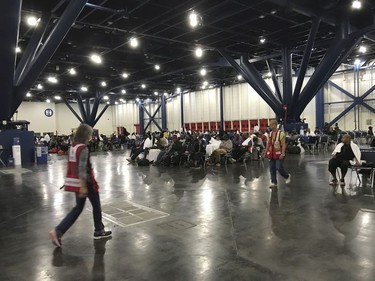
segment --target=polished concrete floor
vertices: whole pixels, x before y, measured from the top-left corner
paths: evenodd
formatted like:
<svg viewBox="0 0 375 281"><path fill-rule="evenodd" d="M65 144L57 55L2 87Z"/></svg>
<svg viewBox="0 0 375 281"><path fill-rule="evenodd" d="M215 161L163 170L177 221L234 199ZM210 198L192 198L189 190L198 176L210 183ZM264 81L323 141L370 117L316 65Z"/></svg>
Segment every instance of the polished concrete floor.
<svg viewBox="0 0 375 281"><path fill-rule="evenodd" d="M327 162L329 155L290 156L284 164L292 174L292 183L287 187L282 180L278 189L269 190L268 163L263 166L256 162L250 164L246 169L237 164L200 170L180 168L139 167L127 164L124 151L97 155L92 157L101 189L101 199L107 213L118 205L125 211L132 209L133 203L137 208L134 214L143 213L142 208L150 212L152 220L137 220L126 225L118 223L115 212L106 214L105 225L114 232L111 240L94 242L92 238L93 226L89 204L76 223L64 236L62 249L55 249L48 239L48 232L74 205L73 195L58 189L63 183L66 159L54 155L48 165L26 166L21 169L0 169L0 227L0 280L202 280L375 280L375 204L371 187L360 188L348 185L344 190L331 188L328 184ZM153 218L153 213L162 214Z"/></svg>

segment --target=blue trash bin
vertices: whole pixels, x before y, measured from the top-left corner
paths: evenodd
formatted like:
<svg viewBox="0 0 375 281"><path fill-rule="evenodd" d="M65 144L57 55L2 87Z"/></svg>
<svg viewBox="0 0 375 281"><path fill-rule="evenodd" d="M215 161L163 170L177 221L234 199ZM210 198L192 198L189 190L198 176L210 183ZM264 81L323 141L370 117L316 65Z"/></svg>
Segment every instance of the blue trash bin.
<svg viewBox="0 0 375 281"><path fill-rule="evenodd" d="M48 147L44 146L37 146L36 149L36 156L37 164L47 164L48 158Z"/></svg>

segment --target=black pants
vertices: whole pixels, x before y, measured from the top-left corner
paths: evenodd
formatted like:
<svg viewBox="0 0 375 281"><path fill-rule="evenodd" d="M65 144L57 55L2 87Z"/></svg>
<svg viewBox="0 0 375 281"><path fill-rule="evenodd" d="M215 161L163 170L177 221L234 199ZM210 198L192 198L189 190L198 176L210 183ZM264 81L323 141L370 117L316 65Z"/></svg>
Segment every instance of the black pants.
<svg viewBox="0 0 375 281"><path fill-rule="evenodd" d="M342 173L342 178L344 178L350 165L349 161L347 160L342 160L335 158L333 158L329 160L329 167L328 169L329 171L332 175L335 180L336 178L336 172L337 168L340 168Z"/></svg>

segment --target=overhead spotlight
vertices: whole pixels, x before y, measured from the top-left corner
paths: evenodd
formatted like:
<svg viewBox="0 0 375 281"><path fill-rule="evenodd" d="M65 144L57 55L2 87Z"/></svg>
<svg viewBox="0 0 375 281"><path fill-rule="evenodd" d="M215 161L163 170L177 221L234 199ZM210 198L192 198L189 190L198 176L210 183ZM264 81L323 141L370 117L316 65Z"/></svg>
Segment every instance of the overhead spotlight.
<svg viewBox="0 0 375 281"><path fill-rule="evenodd" d="M144 85L143 83L141 86L142 89L145 89L146 87L145 83Z"/></svg>
<svg viewBox="0 0 375 281"><path fill-rule="evenodd" d="M205 80L203 83L203 86L207 86L208 84L207 80L206 82Z"/></svg>
<svg viewBox="0 0 375 281"><path fill-rule="evenodd" d="M54 100L61 100L61 97L57 95L53 97L56 99Z"/></svg>
<svg viewBox="0 0 375 281"><path fill-rule="evenodd" d="M81 89L82 92L87 92L88 90L89 89L85 86L82 86Z"/></svg>
<svg viewBox="0 0 375 281"><path fill-rule="evenodd" d="M119 101L124 103L125 100L121 98L120 100L119 98Z"/></svg>
<svg viewBox="0 0 375 281"><path fill-rule="evenodd" d="M207 86L203 85L202 84L201 89L206 89L206 87Z"/></svg>
<svg viewBox="0 0 375 281"><path fill-rule="evenodd" d="M151 102L151 99L149 98L147 98L146 102L149 103Z"/></svg>
<svg viewBox="0 0 375 281"><path fill-rule="evenodd" d="M356 67L360 67L362 62L361 61L360 59L356 59L354 63L354 64Z"/></svg>
<svg viewBox="0 0 375 281"><path fill-rule="evenodd" d="M55 84L58 82L57 78L52 76L49 76L47 79L48 82Z"/></svg>
<svg viewBox="0 0 375 281"><path fill-rule="evenodd" d="M189 22L190 26L194 28L198 26L199 24L199 18L198 14L194 11L192 11L189 15Z"/></svg>
<svg viewBox="0 0 375 281"><path fill-rule="evenodd" d="M362 45L363 46L360 46L358 51L361 53L366 53L367 51L367 47L366 47Z"/></svg>
<svg viewBox="0 0 375 281"><path fill-rule="evenodd" d="M201 56L202 58L203 52L202 48L198 47L195 49L195 53L196 57L200 58Z"/></svg>
<svg viewBox="0 0 375 281"><path fill-rule="evenodd" d="M127 78L129 77L129 74L124 72L123 74L122 72L122 77L126 79Z"/></svg>
<svg viewBox="0 0 375 281"><path fill-rule="evenodd" d="M203 76L205 76L207 73L206 69L202 68L200 71L200 75Z"/></svg>
<svg viewBox="0 0 375 281"><path fill-rule="evenodd" d="M40 84L38 84L37 87L37 89L41 90L42 88L43 90L43 86Z"/></svg>
<svg viewBox="0 0 375 281"><path fill-rule="evenodd" d="M154 93L155 96L158 96L158 92L156 90Z"/></svg>
<svg viewBox="0 0 375 281"><path fill-rule="evenodd" d="M50 103L51 102L50 99L46 99L46 103Z"/></svg>
<svg viewBox="0 0 375 281"><path fill-rule="evenodd" d="M32 97L32 94L29 92L27 92L26 95L26 97Z"/></svg>
<svg viewBox="0 0 375 281"><path fill-rule="evenodd" d="M266 76L268 77L272 77L272 73L271 72L267 72Z"/></svg>
<svg viewBox="0 0 375 281"><path fill-rule="evenodd" d="M118 103L119 102L115 101L115 105L118 105Z"/></svg>
<svg viewBox="0 0 375 281"><path fill-rule="evenodd" d="M352 3L352 8L355 9L361 9L362 7L362 2L358 0L354 0Z"/></svg>
<svg viewBox="0 0 375 281"><path fill-rule="evenodd" d="M138 98L136 98L136 102L139 102L141 100Z"/></svg>
<svg viewBox="0 0 375 281"><path fill-rule="evenodd" d="M110 102L108 101L107 100L106 104L110 105Z"/></svg>
<svg viewBox="0 0 375 281"><path fill-rule="evenodd" d="M213 87L213 85L211 85L210 84L209 89L212 89Z"/></svg>
<svg viewBox="0 0 375 281"><path fill-rule="evenodd" d="M21 48L20 47L16 47L16 51L15 49L16 53L20 53L21 52Z"/></svg>
<svg viewBox="0 0 375 281"><path fill-rule="evenodd" d="M164 96L167 97L168 95L168 93L166 92L164 92Z"/></svg>
<svg viewBox="0 0 375 281"><path fill-rule="evenodd" d="M263 37L260 38L260 43L263 44L266 42L266 39Z"/></svg>
<svg viewBox="0 0 375 281"><path fill-rule="evenodd" d="M177 93L181 93L181 88L179 87L175 90L177 90Z"/></svg>
<svg viewBox="0 0 375 281"><path fill-rule="evenodd" d="M156 64L155 66L155 70L160 70L160 65Z"/></svg>
<svg viewBox="0 0 375 281"><path fill-rule="evenodd" d="M138 44L138 39L134 37L133 36L130 40L130 46L134 48L136 48L137 47L139 43Z"/></svg>
<svg viewBox="0 0 375 281"><path fill-rule="evenodd" d="M74 75L76 75L77 72L76 71L74 68L70 68L69 70L69 74Z"/></svg>
<svg viewBox="0 0 375 281"><path fill-rule="evenodd" d="M109 100L109 97L107 96L103 96L103 100Z"/></svg>
<svg viewBox="0 0 375 281"><path fill-rule="evenodd" d="M237 78L237 80L241 81L243 78L243 76L242 75L238 75Z"/></svg>
<svg viewBox="0 0 375 281"><path fill-rule="evenodd" d="M107 85L108 84L104 81L102 81L101 84L102 87L106 87Z"/></svg>
<svg viewBox="0 0 375 281"><path fill-rule="evenodd" d="M126 90L124 89L122 89L121 92L122 94L126 94Z"/></svg>
<svg viewBox="0 0 375 281"><path fill-rule="evenodd" d="M27 24L30 26L36 26L40 20L33 16L29 16L27 19Z"/></svg>
<svg viewBox="0 0 375 281"><path fill-rule="evenodd" d="M100 56L96 54L92 54L90 58L93 62L97 64L101 64L102 62L102 60Z"/></svg>

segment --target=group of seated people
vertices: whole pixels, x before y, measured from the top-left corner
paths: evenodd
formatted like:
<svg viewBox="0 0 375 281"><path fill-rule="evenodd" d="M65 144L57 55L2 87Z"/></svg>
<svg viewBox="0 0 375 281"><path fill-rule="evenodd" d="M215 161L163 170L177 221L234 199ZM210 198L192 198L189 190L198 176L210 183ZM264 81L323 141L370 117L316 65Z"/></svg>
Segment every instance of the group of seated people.
<svg viewBox="0 0 375 281"><path fill-rule="evenodd" d="M239 161L246 161L250 159L261 159L264 148L264 142L258 133L253 135L236 132L226 132L222 131L216 134L214 133L206 133L204 134L192 132L170 134L163 132L147 133L140 142L135 141L134 145L131 149L130 157L127 159L130 163L144 165L148 164L169 166L170 165L179 165L183 164L188 167L198 167L206 162L209 165L215 165L220 166L226 159L233 163ZM147 163L149 154L157 148L158 152L157 158L150 161L152 163Z"/></svg>

